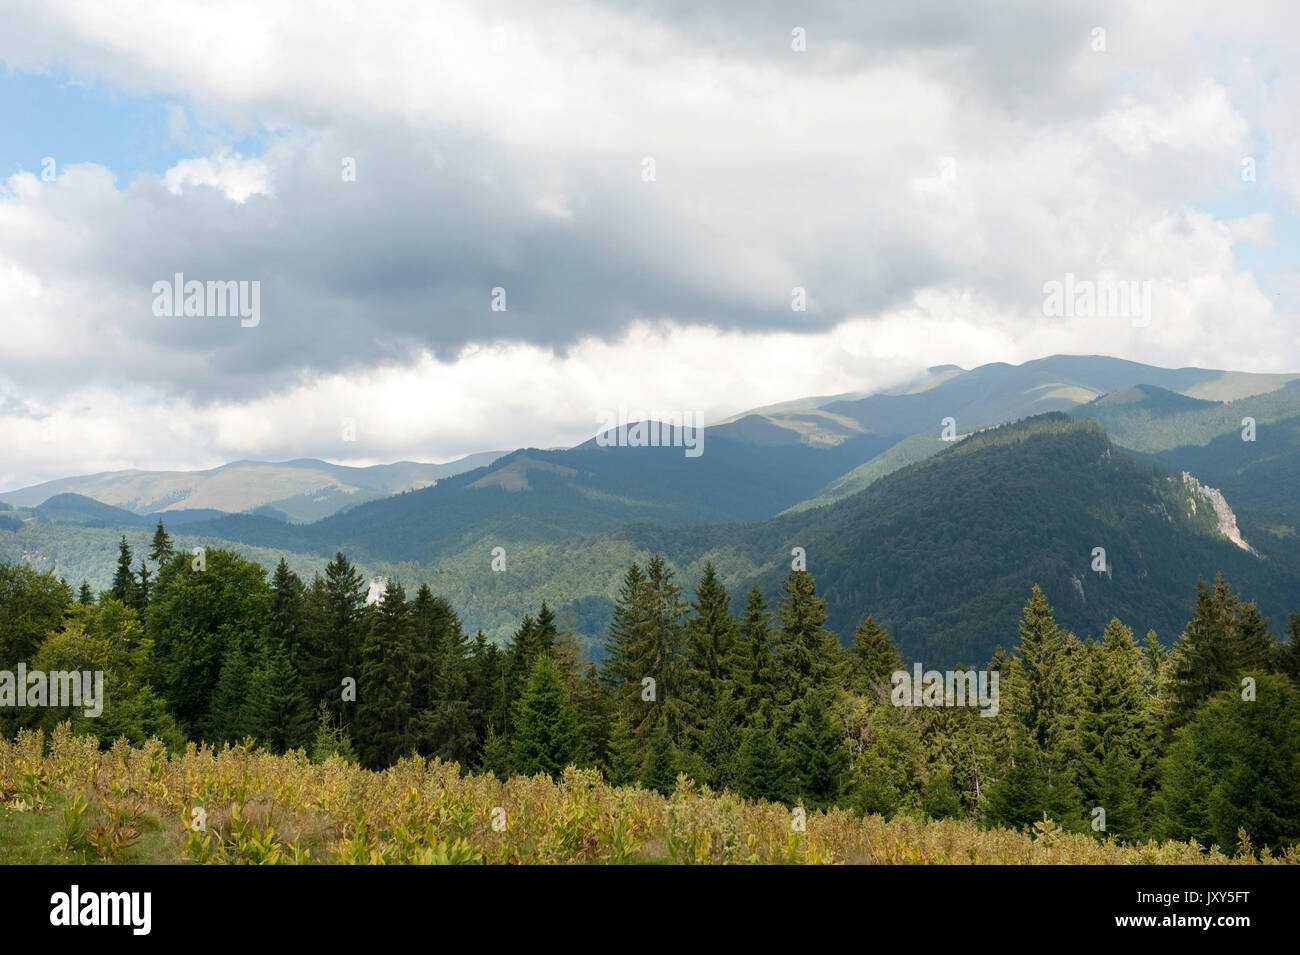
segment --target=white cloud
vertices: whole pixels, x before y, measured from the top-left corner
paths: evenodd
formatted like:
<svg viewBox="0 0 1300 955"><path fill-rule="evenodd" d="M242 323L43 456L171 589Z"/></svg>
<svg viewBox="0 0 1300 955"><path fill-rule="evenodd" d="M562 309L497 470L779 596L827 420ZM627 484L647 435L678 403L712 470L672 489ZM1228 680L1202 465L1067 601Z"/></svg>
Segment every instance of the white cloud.
<svg viewBox="0 0 1300 955"><path fill-rule="evenodd" d="M223 153L216 156L182 160L165 172L163 181L168 191L181 196L187 189L199 186L207 186L215 188L236 203L243 203L250 195L272 195L268 167L261 159L253 158L245 159L237 154Z"/></svg>
<svg viewBox="0 0 1300 955"><path fill-rule="evenodd" d="M48 448L16 412L0 418L15 478L123 465L110 412L149 422L173 463L212 464L230 457L447 457L481 448L572 442L611 403L700 409L715 417L792 396L879 387L929 364L1024 360L1052 353L1107 353L1163 365L1202 364L1266 371L1300 370L1297 316L1276 275L1265 282L1240 266L1233 244L1277 241L1280 214L1300 208L1300 85L1277 67L1300 58L1300 33L1278 29L1289 11L1281 2L1242 17L1208 2L1180 5L1178 15L1124 4L1012 4L998 26L961 4L922 15L897 7L841 22L834 7L807 8L808 53L792 53L784 11L665 3L652 13L592 2L533 5L309 4L237 0L217 6L52 2L35 7L1 2L0 58L18 70L58 70L126 92L181 98L167 125L176 143L217 124L276 131L274 148L252 157L206 140L161 176L118 176L94 163L64 168L55 184L19 172L0 191L0 314L22 316L4 328L0 395L88 424L79 441ZM262 279L264 322L255 330L209 322L158 322L148 311L150 285L178 270L200 279ZM1042 285L1067 273L1152 283L1154 317L1145 329L1120 321L1044 320ZM358 418L358 445L337 449L338 416ZM1199 209L1218 199L1248 210L1226 222ZM509 289L509 311L490 313L487 296L498 284ZM1087 41L1094 23L1107 26L1107 52L1093 54ZM1240 181L1241 157L1258 155L1259 182ZM792 287L807 289L808 312L790 310ZM357 182L340 180L341 158L357 158ZM656 182L640 179L645 156L656 159Z"/></svg>

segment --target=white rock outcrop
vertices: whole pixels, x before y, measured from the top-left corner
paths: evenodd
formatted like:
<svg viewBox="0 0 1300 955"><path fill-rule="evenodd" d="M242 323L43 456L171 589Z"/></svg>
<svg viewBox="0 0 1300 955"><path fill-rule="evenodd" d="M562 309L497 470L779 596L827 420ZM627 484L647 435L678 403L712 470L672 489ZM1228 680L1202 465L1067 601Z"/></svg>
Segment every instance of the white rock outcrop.
<svg viewBox="0 0 1300 955"><path fill-rule="evenodd" d="M1198 497L1210 504L1214 512L1219 530L1227 539L1240 548L1258 556L1257 552L1245 541L1240 532L1235 515L1220 490L1202 484L1188 472L1184 471L1182 475L1183 482L1192 493L1191 503L1194 514L1196 510Z"/></svg>

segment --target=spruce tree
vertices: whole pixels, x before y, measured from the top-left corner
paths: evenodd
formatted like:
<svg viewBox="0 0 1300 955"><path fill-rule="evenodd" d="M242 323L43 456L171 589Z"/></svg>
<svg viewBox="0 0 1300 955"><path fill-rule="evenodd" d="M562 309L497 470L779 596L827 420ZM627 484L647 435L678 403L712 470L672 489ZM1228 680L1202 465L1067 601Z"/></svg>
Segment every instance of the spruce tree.
<svg viewBox="0 0 1300 955"><path fill-rule="evenodd" d="M733 679L732 668L734 661L738 626L729 609L729 598L711 562L706 565L698 585L692 609L693 613L688 623L688 638L686 650L686 676L695 691L702 692L711 687L719 688Z"/></svg>
<svg viewBox="0 0 1300 955"><path fill-rule="evenodd" d="M300 680L303 669L310 665L306 643L305 622L306 589L302 580L290 570L285 559L281 557L271 578L271 602L267 620L266 633L267 646L282 649Z"/></svg>
<svg viewBox="0 0 1300 955"><path fill-rule="evenodd" d="M309 695L314 701L325 700L335 718L347 720L348 709L341 696L342 681L347 678L357 679L360 674L361 650L368 633L368 623L371 613L366 604L367 587L364 579L341 552L327 566L325 576L315 578L307 598L305 646L307 659L304 674Z"/></svg>
<svg viewBox="0 0 1300 955"><path fill-rule="evenodd" d="M1167 838L1181 840L1196 839L1203 847L1216 844L1229 854L1238 847L1238 829L1243 829L1256 846L1267 845L1276 851L1300 841L1300 696L1290 681L1280 675L1254 671L1249 673L1255 680L1255 699L1244 699L1239 686L1220 691L1194 712L1190 720L1177 731L1164 765L1159 802L1162 835Z"/></svg>
<svg viewBox="0 0 1300 955"><path fill-rule="evenodd" d="M94 595L90 587L88 582L83 580L78 593L78 602L83 606L92 606L95 602Z"/></svg>
<svg viewBox="0 0 1300 955"><path fill-rule="evenodd" d="M843 790L849 759L843 727L836 724L829 705L831 691L827 688L819 688L809 692L802 700L801 717L791 730L788 754L798 785L798 795L809 808L824 809L836 804Z"/></svg>
<svg viewBox="0 0 1300 955"><path fill-rule="evenodd" d="M639 687L640 675L635 670L634 648L640 623L642 592L645 581L644 574L638 563L633 562L624 576L614 607L608 637L605 644L605 659L601 671L601 679L620 692L620 700L625 686L635 682Z"/></svg>
<svg viewBox="0 0 1300 955"><path fill-rule="evenodd" d="M134 607L138 613L143 614L148 605L151 587L151 574L146 563L142 558L138 574L138 583L135 590L135 597L136 603Z"/></svg>
<svg viewBox="0 0 1300 955"><path fill-rule="evenodd" d="M749 592L736 646L736 662L732 670L738 674L740 712L747 726L761 719L771 719L777 680L777 663L773 650L770 629L770 617L765 598L756 583Z"/></svg>
<svg viewBox="0 0 1300 955"><path fill-rule="evenodd" d="M1047 777L1041 766L1038 753L1027 744L1021 744L1011 752L1001 776L990 785L985 817L989 823L1013 829L1023 829L1041 820L1045 814L1050 815Z"/></svg>
<svg viewBox="0 0 1300 955"><path fill-rule="evenodd" d="M559 634L553 613L544 600L537 617L526 616L511 640L507 650L510 661L512 689L512 697L517 697L522 691L532 666L539 655L551 652Z"/></svg>
<svg viewBox="0 0 1300 955"><path fill-rule="evenodd" d="M506 658L497 645L488 641L480 630L470 648L467 666L467 694L477 739L485 744L490 735L504 736L509 731L510 711Z"/></svg>
<svg viewBox="0 0 1300 955"><path fill-rule="evenodd" d="M748 730L738 756L738 769L736 787L739 794L749 799L763 799L776 802L784 801L789 798L791 788L786 757L778 743L776 735L766 720L761 719Z"/></svg>
<svg viewBox="0 0 1300 955"><path fill-rule="evenodd" d="M871 693L877 695L888 690L894 672L903 669L902 657L884 628L870 615L856 629L848 655L853 687L858 693Z"/></svg>
<svg viewBox="0 0 1300 955"><path fill-rule="evenodd" d="M463 632L461 621L445 597L433 597L424 613L428 630L423 638L429 642L424 658L431 661L427 688L417 688L416 700L421 712L421 734L424 751L445 761L466 763L474 757L478 741L470 699L469 646Z"/></svg>
<svg viewBox="0 0 1300 955"><path fill-rule="evenodd" d="M839 645L832 647L834 639L824 627L826 616L826 600L817 597L814 578L808 571L791 571L785 582L778 613L780 627L777 651L779 670L778 692L782 703L789 705L801 699L811 688L825 685L834 671Z"/></svg>
<svg viewBox="0 0 1300 955"><path fill-rule="evenodd" d="M571 688L571 699L580 721L582 744L580 748L584 763L607 772L610 758L610 742L613 729L613 708L607 687L599 681L596 664L587 662L581 677Z"/></svg>
<svg viewBox="0 0 1300 955"><path fill-rule="evenodd" d="M565 768L577 759L581 742L579 721L569 701L562 674L550 655L542 653L534 662L523 694L516 705L514 714L513 755L514 770L525 775L546 774L558 780Z"/></svg>
<svg viewBox="0 0 1300 955"><path fill-rule="evenodd" d="M744 722L734 683L728 683L718 692L708 698L707 707L702 714L702 726L698 737L697 748L698 755L704 766L705 777L703 781L717 790L734 786L738 770L738 754L744 739Z"/></svg>
<svg viewBox="0 0 1300 955"><path fill-rule="evenodd" d="M1017 716L1026 733L1029 743L1040 753L1053 753L1061 742L1068 678L1065 665L1063 640L1055 622L1053 612L1040 587L1035 585L1020 622L1020 641L1017 651L1022 665L1023 691Z"/></svg>
<svg viewBox="0 0 1300 955"><path fill-rule="evenodd" d="M124 534L120 540L118 561L110 592L112 597L127 607L137 608L137 591L138 585L132 569L132 553Z"/></svg>
<svg viewBox="0 0 1300 955"><path fill-rule="evenodd" d="M655 723L647 743L647 754L641 778L642 785L647 789L657 791L665 795L671 794L675 789L677 756L673 743L663 723Z"/></svg>
<svg viewBox="0 0 1300 955"><path fill-rule="evenodd" d="M1288 625L1289 640L1284 644L1277 645L1275 652L1275 668L1288 676L1300 687L1300 613L1292 613L1289 618Z"/></svg>
<svg viewBox="0 0 1300 955"><path fill-rule="evenodd" d="M255 668L252 678L252 697L249 715L254 726L253 733L277 754L309 745L317 729L311 707L287 654L281 647L275 646Z"/></svg>
<svg viewBox="0 0 1300 955"><path fill-rule="evenodd" d="M395 581L390 581L374 615L361 652L357 715L354 731L355 744L363 765L372 769L383 768L414 752L418 742L414 707L413 662L417 655L415 627L404 589Z"/></svg>
<svg viewBox="0 0 1300 955"><path fill-rule="evenodd" d="M1253 604L1243 605L1222 576L1217 575L1212 587L1198 579L1197 599L1192 618L1186 626L1172 655L1170 677L1167 734L1187 723L1200 705L1212 695L1237 685L1237 674L1241 669L1267 666L1272 655L1271 641L1267 634L1267 628Z"/></svg>
<svg viewBox="0 0 1300 955"><path fill-rule="evenodd" d="M1129 629L1113 618L1106 630L1101 644L1090 644L1084 669L1078 739L1080 756L1074 766L1085 809L1100 807L1106 811L1106 833L1128 839L1143 835L1146 829L1145 808L1152 794L1150 790L1155 764L1155 728L1151 720L1142 653Z"/></svg>
<svg viewBox="0 0 1300 955"><path fill-rule="evenodd" d="M236 646L228 650L223 657L217 682L212 692L208 714L204 726L204 735L211 742L238 742L249 736L256 736L257 727L253 718L250 702L252 698L253 669L240 647Z"/></svg>
<svg viewBox="0 0 1300 955"><path fill-rule="evenodd" d="M692 748L698 748L707 723L718 719L718 701L723 694L732 694L734 686L733 668L736 656L737 624L730 612L728 594L718 579L712 564L708 562L699 582L691 616L688 620L682 683L683 716L687 729L683 743Z"/></svg>
<svg viewBox="0 0 1300 955"><path fill-rule="evenodd" d="M160 519L152 539L151 548L148 557L156 566L160 567L164 564L169 562L176 553L170 537L165 530L163 523Z"/></svg>
<svg viewBox="0 0 1300 955"><path fill-rule="evenodd" d="M673 580L674 573L661 556L656 555L650 560L644 573L634 564L627 573L616 604L602 677L614 687L619 717L628 721L630 731L644 757L650 736L657 724L662 724L671 741L680 740L689 715L682 695L684 627L682 621L686 607ZM643 698L649 686L644 680L654 680L654 700Z"/></svg>

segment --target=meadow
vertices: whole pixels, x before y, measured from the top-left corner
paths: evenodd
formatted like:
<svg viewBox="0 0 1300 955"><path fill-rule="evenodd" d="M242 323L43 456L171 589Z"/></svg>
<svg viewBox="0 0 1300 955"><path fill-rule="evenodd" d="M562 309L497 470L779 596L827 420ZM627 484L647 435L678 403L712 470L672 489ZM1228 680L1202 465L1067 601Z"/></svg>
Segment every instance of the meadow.
<svg viewBox="0 0 1300 955"><path fill-rule="evenodd" d="M463 774L456 764L413 757L381 771L366 770L335 755L313 764L301 750L279 755L242 745L190 746L172 755L156 740L136 748L121 740L108 749L61 724L51 735L28 730L0 743L0 863L131 864L565 864L578 863L673 864L1300 864L1300 850L1293 846L1278 856L1243 843L1232 856L1193 843L1151 841L1129 845L1062 830L1046 819L1025 832L981 827L966 821L860 815L841 809L813 812L711 790L682 777L671 796L643 788L607 786L598 771L567 768L560 778Z"/></svg>

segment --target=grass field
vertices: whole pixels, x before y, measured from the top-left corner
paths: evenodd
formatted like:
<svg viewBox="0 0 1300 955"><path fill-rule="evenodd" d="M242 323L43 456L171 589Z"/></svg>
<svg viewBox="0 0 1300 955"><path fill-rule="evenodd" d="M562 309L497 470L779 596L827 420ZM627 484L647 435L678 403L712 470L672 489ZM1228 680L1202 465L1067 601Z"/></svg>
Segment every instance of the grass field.
<svg viewBox="0 0 1300 955"><path fill-rule="evenodd" d="M123 741L103 752L94 737L76 737L61 728L49 738L30 732L0 743L0 863L241 863L245 864L356 863L443 864L454 863L867 863L896 864L995 863L1149 864L1300 862L1295 848L1280 859L1245 848L1233 858L1183 842L1129 846L1062 831L1047 821L1030 833L983 829L966 822L856 816L848 811L810 812L801 820L801 811L700 788L682 778L672 797L639 788L610 788L595 771L568 770L560 780L515 777L504 783L489 775L462 776L455 765L411 759L380 773L361 769L338 758L314 765L301 753L278 756L237 746L215 750L191 745L185 753L169 756L160 742L133 749Z"/></svg>

